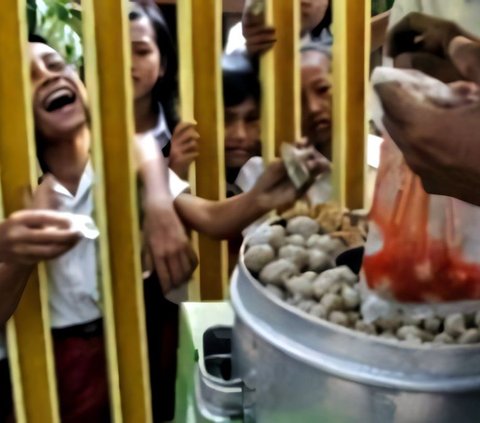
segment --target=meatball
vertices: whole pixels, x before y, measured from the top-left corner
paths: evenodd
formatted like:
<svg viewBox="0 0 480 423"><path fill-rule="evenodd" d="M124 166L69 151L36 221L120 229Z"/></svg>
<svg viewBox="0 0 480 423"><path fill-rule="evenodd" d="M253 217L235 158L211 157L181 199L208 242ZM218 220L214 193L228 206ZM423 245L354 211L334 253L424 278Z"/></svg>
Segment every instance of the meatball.
<svg viewBox="0 0 480 423"><path fill-rule="evenodd" d="M309 256L308 263L309 270L316 272L321 272L332 268L334 265L333 261L330 256L323 252L319 250L309 250L308 253Z"/></svg>
<svg viewBox="0 0 480 423"><path fill-rule="evenodd" d="M248 238L247 242L247 246L252 246L262 244L270 244L274 249L278 249L286 243L286 237L285 228L279 225L275 225L269 226L265 225L260 227Z"/></svg>
<svg viewBox="0 0 480 423"><path fill-rule="evenodd" d="M259 277L261 282L265 284L271 284L279 286L284 286L284 283L290 278L298 273L298 268L294 264L289 261L285 259L279 259L268 264L264 267L260 273Z"/></svg>
<svg viewBox="0 0 480 423"><path fill-rule="evenodd" d="M313 298L313 287L312 282L308 280L308 279L301 275L302 276L294 276L284 283L286 288L291 294L299 294L305 298Z"/></svg>
<svg viewBox="0 0 480 423"><path fill-rule="evenodd" d="M261 244L259 245L255 245L249 248L245 254L244 259L245 265L251 272L256 273L260 272L268 263L272 262L275 258L275 252L271 246L267 244Z"/></svg>
<svg viewBox="0 0 480 423"><path fill-rule="evenodd" d="M299 216L294 218L293 218L288 221L286 230L288 234L296 234L301 235L305 238L307 238L314 234L318 232L320 228L319 224L314 220L306 216Z"/></svg>
<svg viewBox="0 0 480 423"><path fill-rule="evenodd" d="M298 246L292 245L286 245L281 247L279 251L279 258L283 258L293 262L298 269L303 269L309 262L309 255L307 251L303 248Z"/></svg>
<svg viewBox="0 0 480 423"><path fill-rule="evenodd" d="M465 318L462 314L458 313L454 313L446 317L444 322L445 332L453 337L457 337L463 334L466 329Z"/></svg>

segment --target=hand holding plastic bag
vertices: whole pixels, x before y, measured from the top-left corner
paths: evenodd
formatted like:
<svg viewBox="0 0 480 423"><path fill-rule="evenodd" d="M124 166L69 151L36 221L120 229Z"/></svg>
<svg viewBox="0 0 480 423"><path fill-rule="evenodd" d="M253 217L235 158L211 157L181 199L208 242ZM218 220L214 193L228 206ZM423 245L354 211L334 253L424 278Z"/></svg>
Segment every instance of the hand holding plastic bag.
<svg viewBox="0 0 480 423"><path fill-rule="evenodd" d="M436 313L442 313L441 308L445 305L445 314L456 308L464 311L468 305L462 301L480 300L480 208L449 197L430 195L425 192L420 178L413 173L403 156L382 126L383 111L377 98L373 106L374 120L384 132L385 141L382 147L381 160L370 218L370 231L367 242L363 269L366 294L364 313L373 319L381 315L390 315L401 309L415 308L425 314L434 307ZM446 108L457 107L468 101L461 92L418 72L379 68L372 77L373 83L395 81L424 102L431 102ZM428 307L417 307L428 303ZM470 306L479 307L476 302ZM397 145L402 140L395 139Z"/></svg>

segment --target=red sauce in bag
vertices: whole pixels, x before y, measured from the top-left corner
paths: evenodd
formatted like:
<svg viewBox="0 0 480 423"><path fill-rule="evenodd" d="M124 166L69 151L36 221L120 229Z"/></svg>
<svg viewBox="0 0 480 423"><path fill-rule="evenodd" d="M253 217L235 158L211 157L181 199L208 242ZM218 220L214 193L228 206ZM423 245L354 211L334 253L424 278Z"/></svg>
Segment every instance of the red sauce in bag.
<svg viewBox="0 0 480 423"><path fill-rule="evenodd" d="M461 222L456 215L456 206L459 202L449 197L437 197L433 206L432 197L425 192L419 178L413 174L404 161L403 156L390 139L386 139L382 146L381 160L370 218L370 223L376 225L376 231L370 232L369 237L378 231L381 239L381 249L369 255L368 248L364 260L363 266L368 286L384 297L402 302L424 303L480 299L480 264L467 261L464 257L464 243L462 232L459 225L476 222ZM466 205L462 207L473 207Z"/></svg>

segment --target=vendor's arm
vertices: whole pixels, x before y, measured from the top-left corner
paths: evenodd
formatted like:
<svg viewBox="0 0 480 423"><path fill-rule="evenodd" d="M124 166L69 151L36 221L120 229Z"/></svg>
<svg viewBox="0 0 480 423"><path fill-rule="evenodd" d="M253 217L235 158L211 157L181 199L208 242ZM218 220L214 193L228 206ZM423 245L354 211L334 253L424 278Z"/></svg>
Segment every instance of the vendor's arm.
<svg viewBox="0 0 480 423"><path fill-rule="evenodd" d="M223 201L210 201L186 194L180 195L175 201L175 206L179 215L188 226L211 237L221 239L227 239L239 234L246 227L270 211L279 208L291 205L304 193L308 186L301 191L296 190L289 178L282 162L276 161L269 166L251 191ZM317 175L328 168L328 163L324 158L315 157L306 163L313 175Z"/></svg>
<svg viewBox="0 0 480 423"><path fill-rule="evenodd" d="M145 216L145 231L156 269L165 293L174 287L189 280L197 264L197 260L185 230L175 211L173 204L173 198L168 187L168 169L162 154L153 137L137 137L135 141L135 151L139 176L143 184L143 197Z"/></svg>
<svg viewBox="0 0 480 423"><path fill-rule="evenodd" d="M472 97L477 99L455 107L443 107L432 102L419 100L415 94L395 83L386 83L375 87L381 99L385 113L384 123L388 132L399 147L412 170L420 176L427 192L454 197L480 206L480 104L478 93ZM465 78L480 84L480 44L461 37L457 37L450 42L449 52L452 62ZM474 94L478 88L476 84L461 83L457 88L465 93L469 90Z"/></svg>
<svg viewBox="0 0 480 423"><path fill-rule="evenodd" d="M0 325L4 324L15 311L29 277L35 266L39 261L53 259L63 254L75 245L79 238L78 234L70 229L70 221L54 211L40 210L25 210L13 214L6 220L0 224Z"/></svg>
<svg viewBox="0 0 480 423"><path fill-rule="evenodd" d="M397 23L390 31L387 44L387 52L394 60L395 66L401 68L411 68L420 70L445 82L450 82L462 79L461 75L453 64L450 54L450 45L455 38L460 36L478 42L479 39L453 22L419 13L410 13Z"/></svg>

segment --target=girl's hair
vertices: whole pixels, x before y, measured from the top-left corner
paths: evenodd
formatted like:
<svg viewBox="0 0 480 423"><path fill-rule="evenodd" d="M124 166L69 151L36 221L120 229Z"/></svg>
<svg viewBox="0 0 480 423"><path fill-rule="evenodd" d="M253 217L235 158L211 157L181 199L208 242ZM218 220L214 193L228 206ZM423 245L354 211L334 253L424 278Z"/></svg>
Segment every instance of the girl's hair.
<svg viewBox="0 0 480 423"><path fill-rule="evenodd" d="M153 0L134 0L136 6L129 12L129 20L133 21L144 17L148 18L155 32L157 45L160 51L162 64L165 68L165 73L162 77L158 79L153 89L153 102L161 104L166 118L168 127L172 133L179 120L177 112L178 89L177 82L177 77L178 63L176 51L168 26L164 17L160 10Z"/></svg>
<svg viewBox="0 0 480 423"><path fill-rule="evenodd" d="M311 34L313 38L317 38L321 36L322 31L326 30L331 34L332 14L332 2L333 1L329 0L329 4L326 10L324 17L320 23L311 31Z"/></svg>
<svg viewBox="0 0 480 423"><path fill-rule="evenodd" d="M249 98L253 98L258 106L260 103L260 83L253 67L246 55L240 52L234 52L234 53L222 56L223 89L224 107L233 107L239 105Z"/></svg>
<svg viewBox="0 0 480 423"><path fill-rule="evenodd" d="M28 36L28 42L46 44L44 45L48 45L48 43L45 38L41 36L34 33L29 33Z"/></svg>

